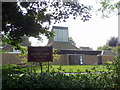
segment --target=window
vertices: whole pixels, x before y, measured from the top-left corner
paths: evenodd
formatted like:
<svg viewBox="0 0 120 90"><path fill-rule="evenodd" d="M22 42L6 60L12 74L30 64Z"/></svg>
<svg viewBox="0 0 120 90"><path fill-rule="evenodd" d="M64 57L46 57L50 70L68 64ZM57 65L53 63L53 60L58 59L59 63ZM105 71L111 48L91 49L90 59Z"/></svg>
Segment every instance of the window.
<svg viewBox="0 0 120 90"><path fill-rule="evenodd" d="M80 55L80 64L83 64L83 57L84 56Z"/></svg>
<svg viewBox="0 0 120 90"><path fill-rule="evenodd" d="M55 29L53 30L55 33L54 41L63 42L68 42L68 30L66 29Z"/></svg>

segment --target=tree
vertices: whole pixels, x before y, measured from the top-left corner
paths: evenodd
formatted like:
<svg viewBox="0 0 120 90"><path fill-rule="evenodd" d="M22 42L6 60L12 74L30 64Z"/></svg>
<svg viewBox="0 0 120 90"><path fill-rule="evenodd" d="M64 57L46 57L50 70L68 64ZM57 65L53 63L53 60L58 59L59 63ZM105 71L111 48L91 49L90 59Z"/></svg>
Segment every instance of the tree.
<svg viewBox="0 0 120 90"><path fill-rule="evenodd" d="M3 15L2 23L3 21L2 25L3 33L4 31L3 38L3 42L7 42L5 43L10 44L17 47L17 49L20 49L20 46L19 48L21 41L22 43L22 37L25 35L29 37L29 36L40 37L38 36L39 34L40 31L42 33L43 31L45 35L49 37L50 36L52 36L52 33L46 30L46 28L42 28L40 24L38 24L35 20L35 16L33 15L35 11L33 10L32 9L30 13L30 9L27 14L23 14L25 13L20 9L20 6L18 6L17 2L3 2L2 7L3 8L2 11L2 17Z"/></svg>
<svg viewBox="0 0 120 90"><path fill-rule="evenodd" d="M68 40L68 42L72 44L72 45L76 45L76 44L72 38L73 37L69 37Z"/></svg>
<svg viewBox="0 0 120 90"><path fill-rule="evenodd" d="M117 46L118 42L118 38L116 37L111 37L106 43L106 45L101 46L96 49L99 50L110 50L117 54L117 51L118 47Z"/></svg>
<svg viewBox="0 0 120 90"><path fill-rule="evenodd" d="M50 31L49 32L49 27L51 24L51 22L58 23L59 23L62 21L66 22L64 21L67 19L71 16L73 16L74 20L77 16L81 16L81 20L85 21L90 20L88 19L92 17L91 16L89 12L88 13L88 8L83 5L84 4L80 4L77 2L66 2L60 3L62 2L57 2L53 1L53 2L42 1L40 2L3 2L2 5L2 17L3 15L2 23L3 35L2 40L3 42L11 45L16 46L17 49L21 49L20 46L21 41L22 43L22 38L24 35L28 37L32 36L38 38L40 38L41 33L43 35L44 35L49 38L50 36L51 38L54 34Z"/></svg>
<svg viewBox="0 0 120 90"><path fill-rule="evenodd" d="M106 45L101 46L96 49L101 50L112 50L114 46L115 47L116 47L118 43L118 38L116 37L111 37L106 43Z"/></svg>
<svg viewBox="0 0 120 90"><path fill-rule="evenodd" d="M105 45L98 47L97 50L112 50L112 47L107 45Z"/></svg>
<svg viewBox="0 0 120 90"><path fill-rule="evenodd" d="M111 37L110 40L109 39L106 43L106 45L101 46L96 49L99 50L110 50L115 53L118 54L118 50L120 47L118 42L118 38L116 37Z"/></svg>
<svg viewBox="0 0 120 90"><path fill-rule="evenodd" d="M116 56L118 54L118 50L120 47L120 46L113 47L106 45L104 45L99 47L98 46L97 50L109 50L115 53L116 53Z"/></svg>
<svg viewBox="0 0 120 90"><path fill-rule="evenodd" d="M107 41L107 45L114 47L116 46L118 42L118 38L116 37L111 37L110 40Z"/></svg>
<svg viewBox="0 0 120 90"><path fill-rule="evenodd" d="M100 7L98 10L100 12L102 12L103 16L104 17L108 17L112 14L111 13L117 14L115 15L120 15L120 1L118 0L97 0L97 3L99 3Z"/></svg>
<svg viewBox="0 0 120 90"><path fill-rule="evenodd" d="M22 41L21 45L24 46L30 46L31 44L30 40L29 42L29 37L24 36L22 37Z"/></svg>

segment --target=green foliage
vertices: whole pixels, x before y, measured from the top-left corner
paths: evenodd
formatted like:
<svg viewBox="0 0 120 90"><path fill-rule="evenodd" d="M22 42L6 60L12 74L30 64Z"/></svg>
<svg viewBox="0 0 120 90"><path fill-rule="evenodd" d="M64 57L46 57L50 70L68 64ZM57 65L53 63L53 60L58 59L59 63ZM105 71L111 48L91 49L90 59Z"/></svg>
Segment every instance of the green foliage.
<svg viewBox="0 0 120 90"><path fill-rule="evenodd" d="M120 47L120 46L117 46L113 48L112 51L116 53L118 55Z"/></svg>
<svg viewBox="0 0 120 90"><path fill-rule="evenodd" d="M83 72L78 67L76 74L65 74L68 67L62 68L65 66L63 65L58 66L60 67L56 67L57 71L53 67L49 66L54 69L50 70L50 73L46 73L48 72L46 71L42 73L36 73L36 69L35 67L25 66L25 68L17 65L3 65L2 68L2 75L3 89L11 89L20 88L29 89L46 88L69 88L69 89L73 88L77 88L81 89L85 88L96 89L100 88L107 89L115 89L119 90L120 88L120 49L118 45L117 53L118 53L113 63L112 64L108 64L108 63L103 66L102 65L103 69L98 69L95 66L90 69L89 68L91 67L87 67L83 74ZM71 67L70 69L69 67L69 72L75 72L73 67ZM81 65L85 67L87 65ZM75 66L73 65L76 69L76 64ZM48 68L47 66L46 68Z"/></svg>
<svg viewBox="0 0 120 90"><path fill-rule="evenodd" d="M111 37L110 40L107 41L107 45L113 47L117 46L118 42L118 38L116 37Z"/></svg>
<svg viewBox="0 0 120 90"><path fill-rule="evenodd" d="M118 49L120 49L120 47L119 46L113 47L106 45L102 46L101 46L96 49L99 50L109 50L115 53L116 54L118 54Z"/></svg>
<svg viewBox="0 0 120 90"><path fill-rule="evenodd" d="M85 88L94 89L103 88L110 89L114 88L118 89L119 87L119 85L117 81L120 79L116 78L116 74L114 74L112 68L114 67L111 65L104 66L108 68L108 70L107 72L103 70L98 70L94 67L90 70L86 70L86 73L82 74L84 73L79 72L76 74L66 74L58 72L53 71L49 73L40 73L42 74L36 73L31 73L31 69L27 70L26 70L22 67L15 65L6 65L2 67L3 73L3 78L2 80L3 84L2 88L5 89L11 89L20 88L29 89L46 88L70 88L68 89L75 88L83 89ZM57 69L62 70L62 66Z"/></svg>
<svg viewBox="0 0 120 90"><path fill-rule="evenodd" d="M115 78L114 77L115 81L119 87L117 88L120 88L120 46L118 46L117 53L117 55L113 63L114 67L113 66L114 73L116 77Z"/></svg>
<svg viewBox="0 0 120 90"><path fill-rule="evenodd" d="M68 40L68 42L72 44L72 45L76 45L76 44L72 38L73 37L69 37Z"/></svg>
<svg viewBox="0 0 120 90"><path fill-rule="evenodd" d="M107 66L108 65L112 65L112 62L110 61L106 61Z"/></svg>
<svg viewBox="0 0 120 90"><path fill-rule="evenodd" d="M98 50L112 50L113 48L113 47L106 45L102 46L101 46L96 49Z"/></svg>
<svg viewBox="0 0 120 90"><path fill-rule="evenodd" d="M21 63L26 64L24 63L28 64L28 59L27 58L28 52L28 48L24 46L23 48L22 46L22 49L23 53L20 53L17 57L20 61L21 59ZM53 49L53 60L58 60L60 57L61 56L55 53L59 50ZM45 62L44 61L44 63L45 63Z"/></svg>
<svg viewBox="0 0 120 90"><path fill-rule="evenodd" d="M16 74L27 73L29 70L29 68L24 68L18 65L14 64L5 64L7 65L2 65L2 72L3 76L6 75L7 75L10 74L8 75L12 74Z"/></svg>
<svg viewBox="0 0 120 90"><path fill-rule="evenodd" d="M111 64L113 63L111 61L107 61L102 64L112 65Z"/></svg>
<svg viewBox="0 0 120 90"><path fill-rule="evenodd" d="M107 68L104 68L104 65L50 65L50 71L54 71L53 70L56 72L60 71L58 72L64 72L73 73L73 72L77 73L78 71L81 72L86 72L86 68L87 70L91 70L94 66L96 69L96 70L103 71L101 70L107 71ZM40 67L38 66L35 67L37 73L40 73ZM46 64L47 65L42 67L44 68L43 71L45 72L47 70L46 66L48 65Z"/></svg>
<svg viewBox="0 0 120 90"><path fill-rule="evenodd" d="M53 48L53 60L59 60L60 59L60 55L55 53L59 51L58 50Z"/></svg>
<svg viewBox="0 0 120 90"><path fill-rule="evenodd" d="M114 52L115 54L116 52L116 56L113 62L112 63L110 62L106 62L106 63L108 70L111 70L106 72L110 74L107 74L110 76L105 76L111 78L111 80L113 83L113 87L119 89L120 89L120 46L113 47L106 45L102 46L104 47L99 47L98 50L110 50ZM112 39L119 40L117 38L115 39L116 38L111 39L113 44L114 40ZM110 80L108 78L104 80ZM116 41L115 40L115 42L116 42Z"/></svg>
<svg viewBox="0 0 120 90"><path fill-rule="evenodd" d="M111 0L98 0L97 2L99 3L100 7L98 10L98 11L102 12L102 16L105 17L111 17L109 16L113 15L113 13L119 15L120 13L119 9L118 11L120 4L120 2L119 1Z"/></svg>
<svg viewBox="0 0 120 90"><path fill-rule="evenodd" d="M50 31L49 32L49 28L52 22L55 23L59 23L63 21L65 22L69 17L69 16L73 16L74 20L77 16L81 16L81 20L86 21L88 21L91 16L87 9L84 5L77 2L65 2L63 3L54 1L50 2L45 1L42 1L38 2L3 2L2 5L2 17L3 15L2 22L3 35L2 40L3 42L11 45L16 46L16 47L18 50L21 49L20 44L22 42L22 38L24 35L28 37L32 36L38 38L38 39L41 38L40 35L44 35L48 38L54 36L54 33Z"/></svg>
<svg viewBox="0 0 120 90"><path fill-rule="evenodd" d="M22 49L23 53L20 53L17 57L20 61L21 59L21 63L27 63L27 61L28 49L25 45L23 48L22 46Z"/></svg>

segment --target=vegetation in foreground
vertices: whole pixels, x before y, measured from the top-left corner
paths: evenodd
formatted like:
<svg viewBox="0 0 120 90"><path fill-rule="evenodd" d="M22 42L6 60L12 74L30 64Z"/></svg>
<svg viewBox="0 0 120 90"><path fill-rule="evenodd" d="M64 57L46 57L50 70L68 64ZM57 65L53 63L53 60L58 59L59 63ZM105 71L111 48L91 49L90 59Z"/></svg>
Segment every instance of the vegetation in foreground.
<svg viewBox="0 0 120 90"><path fill-rule="evenodd" d="M51 65L49 66L50 70L48 71L52 72L50 71L61 72L71 72L69 73L76 72L86 72L86 70L91 70L95 68L100 71L104 71L102 70L107 71L106 67L103 65ZM40 66L35 66L36 73L40 73L41 69L40 71ZM43 67L43 72L46 72L48 70L48 66L46 65L44 66Z"/></svg>
<svg viewBox="0 0 120 90"><path fill-rule="evenodd" d="M34 73L31 73L31 69L29 68L23 68L17 65L4 65L2 69L2 76L3 90L17 88L31 89L42 88L82 88L80 89L85 88L93 89L104 88L110 89L113 88L119 88L120 84L118 83L119 77L118 78L119 73L117 71L116 73L112 70L115 69L119 69L112 65L105 65L107 69L107 71L101 70L99 70L95 68L93 68L90 70L87 69L85 74L84 72L84 74L79 71L78 72L77 74L64 74L60 72L60 69L58 70L59 72L54 71L56 70L52 70L48 73L49 72L37 73L36 72L35 68L33 68ZM77 67L76 65L73 67Z"/></svg>
<svg viewBox="0 0 120 90"><path fill-rule="evenodd" d="M83 73L87 71L85 70L91 70L91 71L95 69L101 71L107 71L107 69L105 65L49 65L49 72L54 72L52 71L57 72L65 72L69 73L76 72L74 73L78 72L82 72ZM41 69L40 66L37 66L33 64L31 68L31 66L24 66L26 65L22 66L13 64L8 64L10 65L3 65L3 69L5 67L15 66L19 66L21 69L22 70L27 70L25 71L30 70L31 71L32 69L32 72L39 73L41 73ZM47 66L46 64L42 66L43 70L43 72L47 72L48 70L48 64Z"/></svg>

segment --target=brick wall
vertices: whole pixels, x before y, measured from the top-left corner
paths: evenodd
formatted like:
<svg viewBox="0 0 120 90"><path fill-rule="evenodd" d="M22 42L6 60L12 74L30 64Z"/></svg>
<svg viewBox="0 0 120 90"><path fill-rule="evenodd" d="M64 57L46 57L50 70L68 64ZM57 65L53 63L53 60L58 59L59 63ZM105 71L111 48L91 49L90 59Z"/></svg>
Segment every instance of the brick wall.
<svg viewBox="0 0 120 90"><path fill-rule="evenodd" d="M18 57L19 54L15 53L17 54L13 53L5 53L0 56L0 57L2 60L2 64L19 64L21 61ZM53 60L53 63L51 64L56 65L67 65L69 63L68 56L69 55L61 55L60 59L58 60Z"/></svg>
<svg viewBox="0 0 120 90"><path fill-rule="evenodd" d="M2 64L17 64L21 62L21 61L17 56L20 54L10 53L3 53L2 56Z"/></svg>
<svg viewBox="0 0 120 90"><path fill-rule="evenodd" d="M5 53L7 54L4 53L0 55L0 61L1 59L0 65L1 63L4 64L17 64L21 62L21 60L16 56L20 55L16 53L17 54L13 53ZM98 64L98 57L95 55L83 55L83 64L88 65L93 65ZM56 65L69 65L69 55L65 54L62 54L59 60L53 60L53 63L51 64ZM114 56L102 56L101 59L102 59L102 63L106 62L107 61L113 61L114 60Z"/></svg>
<svg viewBox="0 0 120 90"><path fill-rule="evenodd" d="M102 63L105 63L107 61L113 61L115 56L101 56L102 60Z"/></svg>
<svg viewBox="0 0 120 90"><path fill-rule="evenodd" d="M97 65L98 63L98 59L96 55L84 55L83 58L83 64L88 65Z"/></svg>
<svg viewBox="0 0 120 90"><path fill-rule="evenodd" d="M68 65L69 63L68 59L68 55L66 54L62 55L64 54L60 55L60 59L58 60L53 60L53 63L51 64L56 65Z"/></svg>
<svg viewBox="0 0 120 90"><path fill-rule="evenodd" d="M88 65L97 65L98 63L98 57L95 55L83 55L83 64ZM70 64L70 60L69 55L64 54L63 56L62 54L59 60L53 60L53 63L51 64L56 65L69 65ZM81 64L77 64L75 65L79 65ZM73 61L75 61L74 59ZM73 63L73 65L74 65L74 64Z"/></svg>

